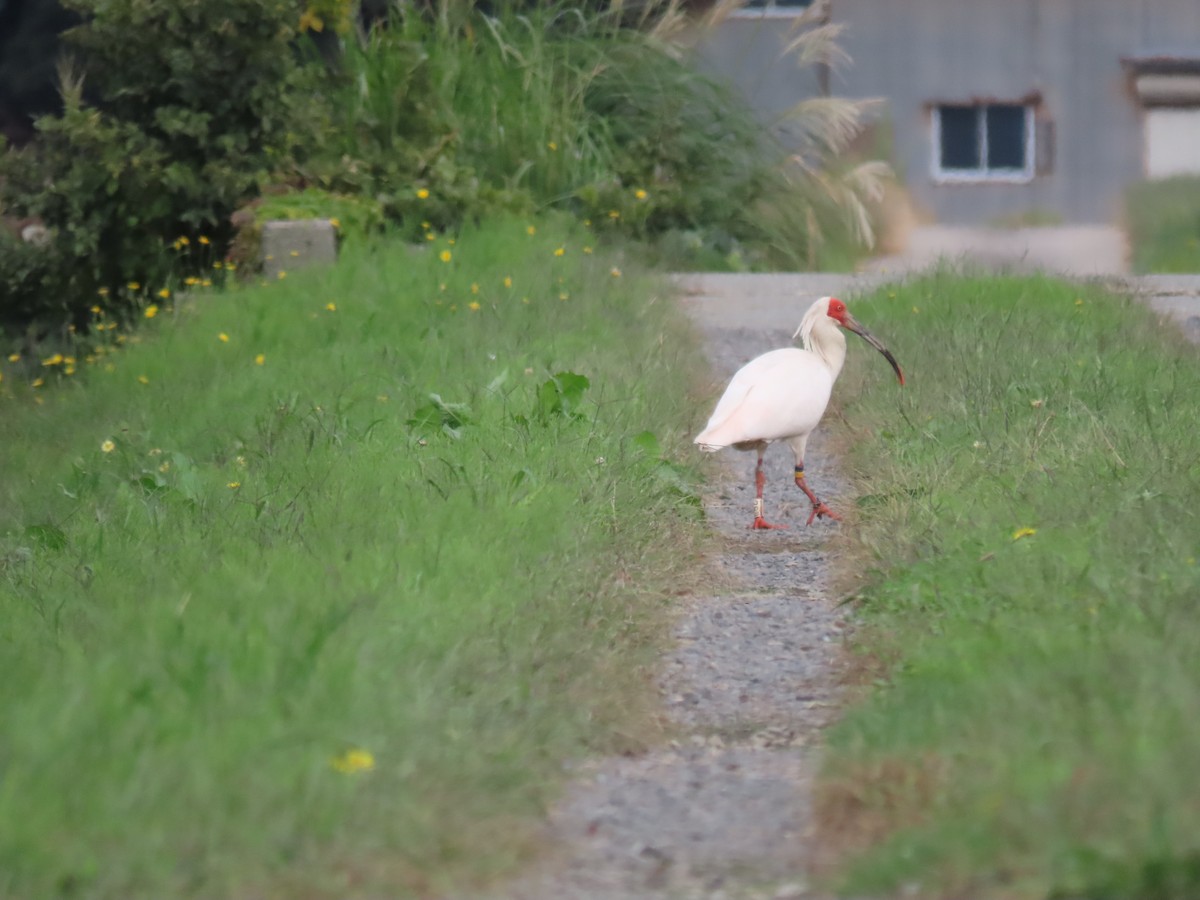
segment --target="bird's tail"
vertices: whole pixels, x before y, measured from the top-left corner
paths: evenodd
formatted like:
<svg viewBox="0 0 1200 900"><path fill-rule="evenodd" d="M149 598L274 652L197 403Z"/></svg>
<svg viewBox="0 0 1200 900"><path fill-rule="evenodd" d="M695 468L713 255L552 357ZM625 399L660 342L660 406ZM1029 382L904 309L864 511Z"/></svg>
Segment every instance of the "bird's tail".
<svg viewBox="0 0 1200 900"><path fill-rule="evenodd" d="M726 443L718 443L713 441L713 435L714 429L711 425L694 438L694 444L698 446L703 452L716 452L729 445Z"/></svg>

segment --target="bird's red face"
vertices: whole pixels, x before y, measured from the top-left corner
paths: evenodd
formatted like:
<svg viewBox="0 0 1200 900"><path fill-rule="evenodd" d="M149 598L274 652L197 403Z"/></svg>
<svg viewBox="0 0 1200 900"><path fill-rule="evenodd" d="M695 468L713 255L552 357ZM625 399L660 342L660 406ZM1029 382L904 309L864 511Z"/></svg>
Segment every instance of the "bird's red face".
<svg viewBox="0 0 1200 900"><path fill-rule="evenodd" d="M905 384L904 376L895 358L882 342L868 331L847 309L845 304L838 298L829 298L827 314L842 327L859 335L882 354L889 361L896 373L901 385Z"/></svg>
<svg viewBox="0 0 1200 900"><path fill-rule="evenodd" d="M845 328L846 323L847 310L846 305L840 300L832 296L829 301L827 314Z"/></svg>

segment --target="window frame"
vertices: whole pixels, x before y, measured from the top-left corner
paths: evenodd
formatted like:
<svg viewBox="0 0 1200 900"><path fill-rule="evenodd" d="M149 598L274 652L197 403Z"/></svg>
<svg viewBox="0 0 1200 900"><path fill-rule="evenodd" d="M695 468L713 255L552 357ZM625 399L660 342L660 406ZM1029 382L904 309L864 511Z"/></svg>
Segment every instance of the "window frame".
<svg viewBox="0 0 1200 900"><path fill-rule="evenodd" d="M968 102L964 103L940 102L932 105L931 142L931 177L936 184L965 184L998 183L1021 184L1031 182L1036 174L1036 121L1033 104L1026 101L995 101L991 102ZM1024 165L1022 169L1006 168L989 168L986 161L987 151L987 109L994 106L1017 106L1022 108L1024 115ZM965 107L974 110L982 165L976 169L946 168L942 167L942 135L941 116L943 107Z"/></svg>

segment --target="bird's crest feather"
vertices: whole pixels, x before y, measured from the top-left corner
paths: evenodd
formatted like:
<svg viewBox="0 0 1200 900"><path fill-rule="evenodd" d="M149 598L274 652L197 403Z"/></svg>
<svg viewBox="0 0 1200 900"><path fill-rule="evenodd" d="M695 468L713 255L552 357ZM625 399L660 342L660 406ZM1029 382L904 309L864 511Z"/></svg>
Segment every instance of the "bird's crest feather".
<svg viewBox="0 0 1200 900"><path fill-rule="evenodd" d="M802 341L804 349L813 351L812 333L817 323L823 316L828 316L828 305L831 298L827 296L819 299L809 308L803 317L799 326L793 336L794 341L798 336Z"/></svg>

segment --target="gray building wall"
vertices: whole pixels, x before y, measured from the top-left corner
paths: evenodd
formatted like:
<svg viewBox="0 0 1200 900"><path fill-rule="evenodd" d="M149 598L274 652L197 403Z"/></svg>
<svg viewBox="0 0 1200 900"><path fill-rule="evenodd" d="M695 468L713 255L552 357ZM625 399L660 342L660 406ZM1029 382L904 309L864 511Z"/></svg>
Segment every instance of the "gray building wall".
<svg viewBox="0 0 1200 900"><path fill-rule="evenodd" d="M830 83L834 96L885 98L878 125L890 129L894 164L919 211L943 223L983 224L1001 217L1047 214L1069 222L1114 222L1120 217L1124 188L1143 176L1141 109L1122 58L1168 52L1200 57L1200 0L830 0L830 17L847 26L842 41L854 64L834 73ZM1036 111L1038 130L1052 129L1052 164L1027 183L936 183L932 173L931 107L939 103L1018 102L1033 96L1040 98ZM731 20L710 37L703 52L708 65L731 76L757 107L779 110L814 92L815 77L797 77L793 64L778 64L788 19L757 17Z"/></svg>

